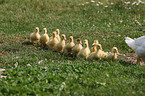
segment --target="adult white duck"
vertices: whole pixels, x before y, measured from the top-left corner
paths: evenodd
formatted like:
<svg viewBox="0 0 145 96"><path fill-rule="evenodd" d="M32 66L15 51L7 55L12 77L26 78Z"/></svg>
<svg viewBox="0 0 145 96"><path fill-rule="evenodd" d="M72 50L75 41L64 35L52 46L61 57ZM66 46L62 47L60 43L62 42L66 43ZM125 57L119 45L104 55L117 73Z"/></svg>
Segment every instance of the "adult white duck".
<svg viewBox="0 0 145 96"><path fill-rule="evenodd" d="M145 36L141 36L143 37L140 37L136 39L132 39L129 37L125 37L125 41L129 47L131 47L134 51L135 49L135 53L139 56L137 56L137 63L141 63L140 62L141 57L142 59L145 63Z"/></svg>

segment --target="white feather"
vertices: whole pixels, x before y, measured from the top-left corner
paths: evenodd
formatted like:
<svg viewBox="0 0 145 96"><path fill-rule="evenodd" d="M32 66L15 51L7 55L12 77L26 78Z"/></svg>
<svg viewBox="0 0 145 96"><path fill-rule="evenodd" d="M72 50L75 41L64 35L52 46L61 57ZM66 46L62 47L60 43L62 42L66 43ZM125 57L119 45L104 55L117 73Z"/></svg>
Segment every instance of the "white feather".
<svg viewBox="0 0 145 96"><path fill-rule="evenodd" d="M140 37L136 39L132 39L128 37L125 37L125 41L129 47L130 46L134 51L135 49L136 54L143 59L144 63L145 61L145 36L141 36L143 37Z"/></svg>
<svg viewBox="0 0 145 96"><path fill-rule="evenodd" d="M135 42L132 38L128 37L125 37L125 41L129 47L130 47L134 50L136 50L137 46L136 47Z"/></svg>

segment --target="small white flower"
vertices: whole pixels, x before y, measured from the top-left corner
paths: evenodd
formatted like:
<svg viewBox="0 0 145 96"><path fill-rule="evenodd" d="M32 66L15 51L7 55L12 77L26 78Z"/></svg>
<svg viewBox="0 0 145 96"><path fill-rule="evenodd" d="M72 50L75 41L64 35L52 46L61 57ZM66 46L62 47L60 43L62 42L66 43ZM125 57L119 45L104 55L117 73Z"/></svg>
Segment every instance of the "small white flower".
<svg viewBox="0 0 145 96"><path fill-rule="evenodd" d="M92 1L90 2L94 2L96 1Z"/></svg>
<svg viewBox="0 0 145 96"><path fill-rule="evenodd" d="M16 57L16 59L18 58L20 57Z"/></svg>
<svg viewBox="0 0 145 96"><path fill-rule="evenodd" d="M89 2L86 2L87 5Z"/></svg>
<svg viewBox="0 0 145 96"><path fill-rule="evenodd" d="M103 7L109 7L107 5Z"/></svg>
<svg viewBox="0 0 145 96"><path fill-rule="evenodd" d="M120 24L121 23L124 21L120 20Z"/></svg>
<svg viewBox="0 0 145 96"><path fill-rule="evenodd" d="M99 6L99 4L95 4L98 6Z"/></svg>
<svg viewBox="0 0 145 96"><path fill-rule="evenodd" d="M111 6L112 5L115 3L111 2Z"/></svg>
<svg viewBox="0 0 145 96"><path fill-rule="evenodd" d="M98 12L99 14L99 11Z"/></svg>
<svg viewBox="0 0 145 96"><path fill-rule="evenodd" d="M82 5L84 5L83 3Z"/></svg>
<svg viewBox="0 0 145 96"><path fill-rule="evenodd" d="M26 65L31 67L31 65L29 64Z"/></svg>
<svg viewBox="0 0 145 96"><path fill-rule="evenodd" d="M133 5L138 2L133 2L132 5Z"/></svg>
<svg viewBox="0 0 145 96"><path fill-rule="evenodd" d="M145 20L143 20L144 21L145 23Z"/></svg>
<svg viewBox="0 0 145 96"><path fill-rule="evenodd" d="M110 25L111 25L110 21L109 24Z"/></svg>
<svg viewBox="0 0 145 96"><path fill-rule="evenodd" d="M14 65L16 69L18 65L18 62L17 61Z"/></svg>
<svg viewBox="0 0 145 96"><path fill-rule="evenodd" d="M106 74L107 77L109 77L109 74Z"/></svg>
<svg viewBox="0 0 145 96"><path fill-rule="evenodd" d="M130 4L130 2L123 2L126 4Z"/></svg>
<svg viewBox="0 0 145 96"><path fill-rule="evenodd" d="M101 85L105 85L107 83L96 82L96 83Z"/></svg>
<svg viewBox="0 0 145 96"><path fill-rule="evenodd" d="M99 3L102 5L103 5L103 3Z"/></svg>
<svg viewBox="0 0 145 96"><path fill-rule="evenodd" d="M109 27L111 26L107 24L107 27Z"/></svg>
<svg viewBox="0 0 145 96"><path fill-rule="evenodd" d="M37 63L39 64L44 61L42 60Z"/></svg>

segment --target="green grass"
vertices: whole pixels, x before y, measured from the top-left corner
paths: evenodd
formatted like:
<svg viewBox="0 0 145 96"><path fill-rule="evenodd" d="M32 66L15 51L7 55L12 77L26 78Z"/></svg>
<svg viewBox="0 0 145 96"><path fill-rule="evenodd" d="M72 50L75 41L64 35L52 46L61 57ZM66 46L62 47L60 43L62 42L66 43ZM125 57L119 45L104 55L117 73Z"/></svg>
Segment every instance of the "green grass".
<svg viewBox="0 0 145 96"><path fill-rule="evenodd" d="M60 33L66 34L67 38L71 35L75 38L88 39L90 47L91 49L93 40L97 39L102 45L104 51L110 51L112 47L116 46L121 54L130 53L135 53L132 49L128 47L124 40L124 36L128 36L132 38L136 38L144 35L145 23L145 6L142 4L138 5L124 4L125 0L108 0L108 2L105 0L100 0L100 2L103 2L103 5L97 6L98 1L92 3L85 4L85 2L90 2L90 0L24 0L20 1L10 0L0 0L0 64L0 68L4 68L7 70L2 74L7 76L7 79L1 78L0 81L0 95L38 95L42 96L47 95L72 95L76 96L81 95L89 95L87 96L96 95L112 95L119 96L126 95L141 96L145 95L145 67L138 64L134 64L127 62L120 61L121 55L117 61L112 61L108 62L104 60L98 61L87 61L83 59L72 59L72 57L67 57L52 51L44 49L38 46L28 45L22 45L22 43L25 39L29 38L30 33L34 32L34 28L38 26L40 29L40 34L42 34L42 28L47 27L49 37L56 28L60 29ZM135 23L135 19L139 21L141 25ZM131 4L135 0L130 0ZM112 1L114 4L110 5ZM103 7L107 5L107 8ZM120 21L124 21L121 23ZM132 9L125 9L130 8Z"/></svg>

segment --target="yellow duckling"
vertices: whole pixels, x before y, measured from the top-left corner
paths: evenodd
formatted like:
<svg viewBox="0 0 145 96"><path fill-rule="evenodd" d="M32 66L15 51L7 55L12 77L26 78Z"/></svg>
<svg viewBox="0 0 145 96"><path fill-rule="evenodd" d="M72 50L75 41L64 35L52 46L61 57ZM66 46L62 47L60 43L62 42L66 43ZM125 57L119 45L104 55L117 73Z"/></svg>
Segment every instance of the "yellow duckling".
<svg viewBox="0 0 145 96"><path fill-rule="evenodd" d="M58 40L59 42L61 39L59 35L60 33L59 29L56 29L56 37Z"/></svg>
<svg viewBox="0 0 145 96"><path fill-rule="evenodd" d="M84 40L84 44L82 49L81 49L77 55L77 57L85 58L89 56L88 55L90 54L89 44L88 46L88 40Z"/></svg>
<svg viewBox="0 0 145 96"><path fill-rule="evenodd" d="M82 48L82 44L81 46L82 43L80 38L79 37L76 41L77 43L72 49L72 51L73 57L77 55Z"/></svg>
<svg viewBox="0 0 145 96"><path fill-rule="evenodd" d="M117 47L113 47L112 50L112 52L111 53L107 53L106 55L106 59L109 60L117 60L117 53L119 53Z"/></svg>
<svg viewBox="0 0 145 96"><path fill-rule="evenodd" d="M92 43L93 47L91 48L92 50L92 52L96 52L97 50L96 46L98 45L96 44L99 44L98 40L94 40L93 45Z"/></svg>
<svg viewBox="0 0 145 96"><path fill-rule="evenodd" d="M75 45L73 41L73 36L70 36L69 39L69 41L66 45L64 49L64 54L66 54L66 55L70 53L71 55L72 53L72 49Z"/></svg>
<svg viewBox="0 0 145 96"><path fill-rule="evenodd" d="M61 40L59 42L54 48L55 51L62 53L64 49L65 45L65 42L66 38L64 34L61 35Z"/></svg>
<svg viewBox="0 0 145 96"><path fill-rule="evenodd" d="M101 44L98 44L97 47L97 51L96 52L92 52L88 57L87 59L90 60L99 60L105 56L107 54L103 51L102 50Z"/></svg>
<svg viewBox="0 0 145 96"><path fill-rule="evenodd" d="M39 41L40 39L39 28L37 26L35 29L35 32L31 33L30 36L30 43L31 41L34 45L34 41Z"/></svg>
<svg viewBox="0 0 145 96"><path fill-rule="evenodd" d="M43 28L44 34L43 32L43 36L42 34L40 38L40 43L42 46L42 47L46 46L46 45L49 41L49 37L47 33L47 29L45 28Z"/></svg>
<svg viewBox="0 0 145 96"><path fill-rule="evenodd" d="M53 38L47 43L49 44L47 44L50 49L53 50L53 49L56 45L57 44L59 43L58 39L56 37L56 32L53 32Z"/></svg>

